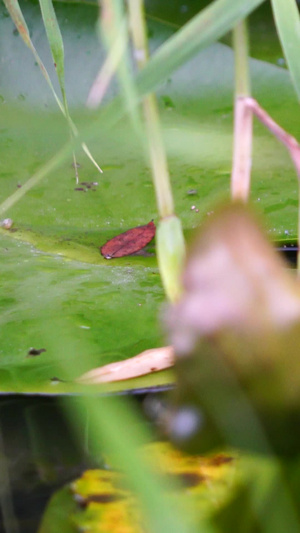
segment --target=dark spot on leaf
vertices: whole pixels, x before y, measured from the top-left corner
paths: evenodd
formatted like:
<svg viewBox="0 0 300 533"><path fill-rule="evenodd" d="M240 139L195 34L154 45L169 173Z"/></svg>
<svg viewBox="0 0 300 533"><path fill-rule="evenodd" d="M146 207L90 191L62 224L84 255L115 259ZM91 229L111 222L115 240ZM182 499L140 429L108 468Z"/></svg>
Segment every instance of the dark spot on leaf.
<svg viewBox="0 0 300 533"><path fill-rule="evenodd" d="M207 478L203 475L196 472L191 472L187 471L189 472L183 472L172 474L168 474L168 478L169 478L171 483L172 483L172 479L177 480L178 480L182 483L185 488L190 488L195 487L204 482Z"/></svg>
<svg viewBox="0 0 300 533"><path fill-rule="evenodd" d="M151 221L146 225L136 227L116 236L110 240L100 248L101 254L107 259L122 257L133 254L139 251L143 248L154 238L156 230L155 224Z"/></svg>
<svg viewBox="0 0 300 533"><path fill-rule="evenodd" d="M233 457L224 455L223 454L219 454L209 459L209 464L212 466L221 466L221 465L229 463L233 461Z"/></svg>
<svg viewBox="0 0 300 533"><path fill-rule="evenodd" d="M206 480L206 476L203 475L195 472L184 472L180 474L180 477L185 487L193 487L197 486L202 483Z"/></svg>
<svg viewBox="0 0 300 533"><path fill-rule="evenodd" d="M52 384L56 384L64 381L62 380L57 377L52 377L50 380L50 381Z"/></svg>
<svg viewBox="0 0 300 533"><path fill-rule="evenodd" d="M97 182L80 182L79 185L79 187L77 187L73 190L83 191L88 192L86 191L91 190L95 191L98 184Z"/></svg>
<svg viewBox="0 0 300 533"><path fill-rule="evenodd" d="M175 108L175 107L174 103L170 97L166 95L162 95L161 98L162 101L166 109L171 109Z"/></svg>
<svg viewBox="0 0 300 533"><path fill-rule="evenodd" d="M92 494L88 496L88 497L78 501L79 505L84 508L88 505L93 502L93 503L106 504L122 500L124 497L123 495L116 493L103 493L101 494Z"/></svg>
<svg viewBox="0 0 300 533"><path fill-rule="evenodd" d="M101 477L101 481L104 483L110 483L111 481L111 477L108 475L106 475L102 474Z"/></svg>
<svg viewBox="0 0 300 533"><path fill-rule="evenodd" d="M42 348L40 349L30 348L27 354L28 357L33 356L37 356L44 352L46 352L46 349Z"/></svg>

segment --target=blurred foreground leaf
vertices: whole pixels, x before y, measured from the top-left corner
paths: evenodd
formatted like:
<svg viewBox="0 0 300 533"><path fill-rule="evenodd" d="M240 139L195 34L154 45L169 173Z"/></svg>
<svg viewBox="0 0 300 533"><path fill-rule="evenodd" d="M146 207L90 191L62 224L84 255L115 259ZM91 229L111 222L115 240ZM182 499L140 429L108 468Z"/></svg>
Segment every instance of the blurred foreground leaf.
<svg viewBox="0 0 300 533"><path fill-rule="evenodd" d="M65 508L65 523L61 522L60 526L63 533L68 523L73 525L75 531L108 532L120 533L125 531L129 533L137 533L144 531L141 513L134 498L126 488L123 477L119 472L108 470L91 470L85 472L80 479L73 482L71 486L73 497L77 503L77 511L65 507L66 488L54 495L48 506L39 531L41 533L53 533L57 525L54 519L60 506L62 516ZM182 485L182 489L179 494L176 490L172 496L175 505L185 512L186 520L197 520L197 515L203 519L208 517L220 510L231 500L239 484L240 478L236 456L231 454L221 454L205 457L192 457L182 454L166 443L154 443L146 446L143 453L145 461L149 462L153 468L166 474L170 480L174 479ZM73 499L70 492L69 500Z"/></svg>
<svg viewBox="0 0 300 533"><path fill-rule="evenodd" d="M184 275L184 293L180 302L169 309L167 319L171 340L177 356L176 366L179 385L178 399L179 409L170 423L171 433L177 442L184 443L191 437L195 440L194 445L197 450L196 433L199 447L207 445L203 432L208 418L217 428L210 445L227 435L231 444L267 450L269 446L283 445L285 439L285 451L289 449L292 426L290 418L291 414L299 418L300 396L299 348L300 334L300 286L298 280L268 242L250 211L242 205L234 204L220 209L203 227L190 252ZM264 438L264 426L259 424L261 415L269 421L272 438L270 443ZM184 436L183 424L179 424L180 417L190 418L192 421ZM299 433L293 430L291 449L299 437ZM289 426L289 431L285 436L282 424ZM205 412L202 417L200 411L203 407Z"/></svg>

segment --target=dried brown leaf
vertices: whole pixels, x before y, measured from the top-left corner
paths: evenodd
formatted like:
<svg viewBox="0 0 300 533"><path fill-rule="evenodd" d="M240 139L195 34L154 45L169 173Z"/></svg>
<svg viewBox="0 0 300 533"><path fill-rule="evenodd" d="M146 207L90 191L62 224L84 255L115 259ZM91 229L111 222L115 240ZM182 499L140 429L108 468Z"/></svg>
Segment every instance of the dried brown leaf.
<svg viewBox="0 0 300 533"><path fill-rule="evenodd" d="M80 377L77 381L81 383L90 384L104 383L124 380L147 374L168 368L174 364L174 352L172 346L167 346L165 347L146 350L138 355L120 362L113 363L91 370Z"/></svg>
<svg viewBox="0 0 300 533"><path fill-rule="evenodd" d="M116 236L104 244L100 249L101 253L106 259L117 258L133 254L141 250L154 238L156 230L155 224L151 221L146 225L133 228Z"/></svg>

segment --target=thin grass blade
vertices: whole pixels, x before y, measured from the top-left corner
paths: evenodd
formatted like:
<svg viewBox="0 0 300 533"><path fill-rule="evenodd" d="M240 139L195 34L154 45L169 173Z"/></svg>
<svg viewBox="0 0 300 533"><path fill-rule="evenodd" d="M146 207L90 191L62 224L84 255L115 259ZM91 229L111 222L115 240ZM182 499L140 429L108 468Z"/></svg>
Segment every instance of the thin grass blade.
<svg viewBox="0 0 300 533"><path fill-rule="evenodd" d="M276 26L284 54L298 98L300 99L300 64L299 60L300 46L300 19L298 6L295 0L272 0L271 2Z"/></svg>
<svg viewBox="0 0 300 533"><path fill-rule="evenodd" d="M69 115L66 95L65 84L64 61L64 48L62 36L53 6L52 0L39 0L45 28L55 67L61 91L66 114L67 116Z"/></svg>
<svg viewBox="0 0 300 533"><path fill-rule="evenodd" d="M65 114L63 105L58 96L54 88L49 75L46 68L43 63L30 37L30 34L25 20L19 5L18 0L4 0L4 3L19 33L27 47L31 50L40 69L48 84L61 111Z"/></svg>
<svg viewBox="0 0 300 533"><path fill-rule="evenodd" d="M45 28L55 67L62 95L64 109L64 113L67 119L69 127L71 138L78 136L78 131L70 116L66 94L64 60L64 46L62 36L53 5L52 0L39 0ZM92 155L86 144L82 143L82 147L87 156L91 161L100 173L102 173L102 171ZM76 176L76 182L78 182L77 163L75 153L73 150L73 164Z"/></svg>
<svg viewBox="0 0 300 533"><path fill-rule="evenodd" d="M116 71L124 55L127 44L127 25L124 23L120 25L118 34L114 41L111 44L107 57L98 74L90 90L86 104L88 108L95 109L100 105L112 78Z"/></svg>
<svg viewBox="0 0 300 533"><path fill-rule="evenodd" d="M174 71L195 55L202 49L211 44L223 36L260 5L264 0L216 0L187 23L178 32L159 48L149 61L146 68L141 72L137 79L137 83L140 94L144 94L154 89L157 85L163 81Z"/></svg>
<svg viewBox="0 0 300 533"><path fill-rule="evenodd" d="M158 533L216 533L216 529L208 524L207 519L200 522L200 527L195 524L196 512L192 506L186 507L176 500L176 489L180 486L179 481L175 476L165 477L159 474L159 470L154 469L141 450L142 445L153 441L153 434L148 424L142 418L136 407L128 396L118 397L95 396L88 386L86 392L73 399L69 397L62 401L62 406L66 411L68 418L79 438L82 439L82 429L88 421L87 436L90 449L95 457L101 457L105 453L109 462L114 467L124 473L127 485L134 493L139 501L143 523L147 532ZM75 353L78 349L78 343L74 340L67 320L58 319L52 322L50 329L46 325L43 329L44 341L55 353L58 358L60 353L59 346L63 346L66 353ZM70 378L75 369L80 374L80 365L71 358L59 358L63 374ZM90 350L85 340L80 345L80 349L91 367ZM116 531L112 526L111 532Z"/></svg>
<svg viewBox="0 0 300 533"><path fill-rule="evenodd" d="M123 48L122 60L117 63L116 73L121 89L121 94L132 125L138 138L143 142L143 126L136 105L138 99L136 91L135 81L133 79L131 71L131 61L130 52L128 46L128 25L127 16L125 12L123 3L118 0L103 0L101 3L101 34L104 44L108 51L108 56L110 55L116 42L121 38L123 32L123 42L121 45Z"/></svg>
<svg viewBox="0 0 300 533"><path fill-rule="evenodd" d="M135 102L136 106L140 101L142 96L153 90L173 72L207 45L212 43L229 31L261 4L264 0L227 0L216 0L196 16L169 40L152 56L143 70L137 75L136 82L137 98ZM83 134L86 140L93 138L101 127L102 131L112 127L127 112L121 97L117 97L113 102L106 107L84 131ZM0 209L3 213L20 199L17 191L1 204ZM10 5L18 5L17 0L4 0L8 10ZM46 164L39 170L46 176L49 171ZM70 146L66 145L64 153L66 158L69 154ZM31 186L36 183L33 179ZM61 156L58 161L62 161ZM22 27L20 32L24 31Z"/></svg>
<svg viewBox="0 0 300 533"><path fill-rule="evenodd" d="M39 67L50 88L57 103L61 111L67 119L72 136L78 136L78 131L69 114L68 109L65 90L64 75L64 61L63 44L61 35L53 7L51 2L52 10L48 6L48 10L46 13L52 14L51 21L52 29L50 31L52 41L51 50L55 63L63 98L63 104L55 90L48 72L35 47L30 37L29 30L19 5L18 0L4 0L5 5L23 41L32 52ZM83 150L101 174L102 170L91 154L85 143L81 143ZM60 37L57 34L54 39L53 27L58 29ZM75 154L73 154L73 158L75 173L77 168ZM49 40L49 37L46 25L45 25L48 38ZM53 56L52 44L55 49ZM78 180L77 174L76 179Z"/></svg>
<svg viewBox="0 0 300 533"><path fill-rule="evenodd" d="M220 38L231 30L260 5L265 1L263 0L227 0L216 0L204 9L163 44L150 58L146 65L137 75L135 80L137 98L134 105L139 104L143 96L152 91L160 84L164 82L171 74L200 51ZM114 101L103 109L90 128L88 126L85 132L86 138L92 137L98 128L110 128L127 112L120 97L116 97Z"/></svg>
<svg viewBox="0 0 300 533"><path fill-rule="evenodd" d="M61 91L65 116L67 120L71 139L77 136L78 132L74 124L71 119L69 111L65 87L64 60L64 48L63 41L59 26L53 6L52 0L39 0L43 20L47 36L48 41L57 75ZM75 151L74 149L72 154L73 160L73 165L75 173L76 183L79 181L78 172L77 168L78 168Z"/></svg>

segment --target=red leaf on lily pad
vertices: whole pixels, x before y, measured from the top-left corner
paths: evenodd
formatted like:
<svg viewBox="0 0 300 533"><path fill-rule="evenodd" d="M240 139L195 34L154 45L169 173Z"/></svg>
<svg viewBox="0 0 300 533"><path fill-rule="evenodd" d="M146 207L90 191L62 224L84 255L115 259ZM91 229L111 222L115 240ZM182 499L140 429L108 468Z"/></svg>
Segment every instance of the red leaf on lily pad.
<svg viewBox="0 0 300 533"><path fill-rule="evenodd" d="M151 221L146 225L136 227L118 235L105 243L100 249L102 256L107 259L117 258L133 254L141 250L154 238L156 230L155 224Z"/></svg>

